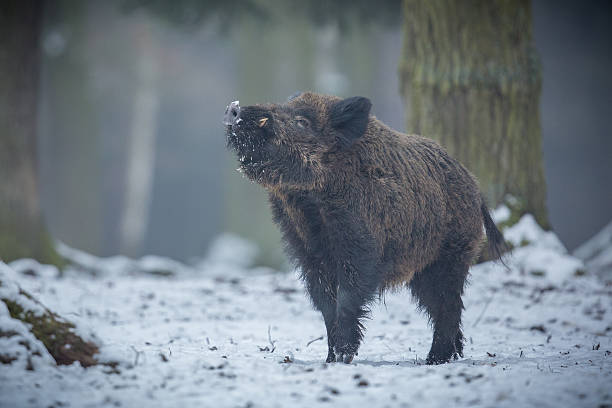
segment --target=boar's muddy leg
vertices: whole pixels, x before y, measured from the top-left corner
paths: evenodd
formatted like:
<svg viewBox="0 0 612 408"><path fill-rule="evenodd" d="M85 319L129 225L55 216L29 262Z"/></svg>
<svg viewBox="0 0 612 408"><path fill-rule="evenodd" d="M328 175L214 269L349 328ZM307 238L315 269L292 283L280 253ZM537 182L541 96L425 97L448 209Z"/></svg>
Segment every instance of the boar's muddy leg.
<svg viewBox="0 0 612 408"><path fill-rule="evenodd" d="M335 276L319 271L316 273L310 273L304 274L307 290L314 306L318 310L322 313L326 328L328 344L328 354L325 362L335 362L334 345L334 336L333 331L336 321L336 313L337 305L336 301L337 295L337 285Z"/></svg>
<svg viewBox="0 0 612 408"><path fill-rule="evenodd" d="M461 329L461 317L463 309L463 303L461 298L467 276L469 265L463 261L451 260L447 258L435 262L415 275L409 286L419 305L428 314L434 330L432 345L426 361L427 364L440 364L449 362L451 358L463 357L463 335Z"/></svg>

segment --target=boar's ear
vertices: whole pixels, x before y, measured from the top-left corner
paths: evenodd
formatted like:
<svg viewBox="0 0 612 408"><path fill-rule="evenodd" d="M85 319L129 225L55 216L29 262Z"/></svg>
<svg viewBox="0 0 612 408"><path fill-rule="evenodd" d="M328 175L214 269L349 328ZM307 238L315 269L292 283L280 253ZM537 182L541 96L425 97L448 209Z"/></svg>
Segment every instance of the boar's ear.
<svg viewBox="0 0 612 408"><path fill-rule="evenodd" d="M363 97L350 97L337 102L331 107L330 114L330 123L332 127L338 131L341 136L339 143L344 147L348 147L365 133L367 127L371 105L370 99Z"/></svg>

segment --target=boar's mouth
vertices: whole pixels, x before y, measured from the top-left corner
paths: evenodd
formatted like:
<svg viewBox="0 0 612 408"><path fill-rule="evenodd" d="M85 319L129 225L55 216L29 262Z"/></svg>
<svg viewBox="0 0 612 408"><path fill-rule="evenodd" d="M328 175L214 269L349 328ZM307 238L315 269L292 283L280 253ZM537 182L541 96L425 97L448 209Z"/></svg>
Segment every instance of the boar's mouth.
<svg viewBox="0 0 612 408"><path fill-rule="evenodd" d="M226 127L227 143L227 147L235 151L242 168L247 171L255 171L264 163L270 159L267 147L270 135L271 115L266 109L256 106L249 106L241 108L238 101L230 103L226 109L223 122Z"/></svg>

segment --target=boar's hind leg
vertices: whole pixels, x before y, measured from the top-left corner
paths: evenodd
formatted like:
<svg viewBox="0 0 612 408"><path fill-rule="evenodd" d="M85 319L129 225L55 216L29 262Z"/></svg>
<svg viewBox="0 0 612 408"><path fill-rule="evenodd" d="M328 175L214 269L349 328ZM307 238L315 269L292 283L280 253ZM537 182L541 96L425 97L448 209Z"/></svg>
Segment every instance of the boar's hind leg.
<svg viewBox="0 0 612 408"><path fill-rule="evenodd" d="M418 301L419 307L427 312L434 329L433 339L431 349L426 360L427 364L440 364L448 362L452 358L463 357L463 335L461 329L461 317L463 308L462 295L469 267L467 263L454 260L450 261L446 258L435 262L417 274L410 283L411 291Z"/></svg>

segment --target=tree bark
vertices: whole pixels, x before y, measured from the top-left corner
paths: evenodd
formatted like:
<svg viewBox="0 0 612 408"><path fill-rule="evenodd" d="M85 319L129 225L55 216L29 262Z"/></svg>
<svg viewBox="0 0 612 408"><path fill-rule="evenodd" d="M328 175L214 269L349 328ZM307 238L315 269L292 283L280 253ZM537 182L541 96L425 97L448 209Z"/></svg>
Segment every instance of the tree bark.
<svg viewBox="0 0 612 408"><path fill-rule="evenodd" d="M43 222L39 202L38 181L36 169L36 136L38 83L40 64L39 41L41 25L42 1L30 0L8 0L0 2L0 87L0 259L7 261L24 257L32 257L44 263L61 264L61 259L57 254Z"/></svg>
<svg viewBox="0 0 612 408"><path fill-rule="evenodd" d="M541 85L540 65L532 40L531 0L475 0L463 1L441 0L403 0L404 42L400 70L401 93L408 103L408 130L437 140L456 158L469 168L477 177L490 205L498 205L508 194L517 197L521 213L532 213L542 227L549 228L545 200L545 184L542 161L539 104Z"/></svg>

